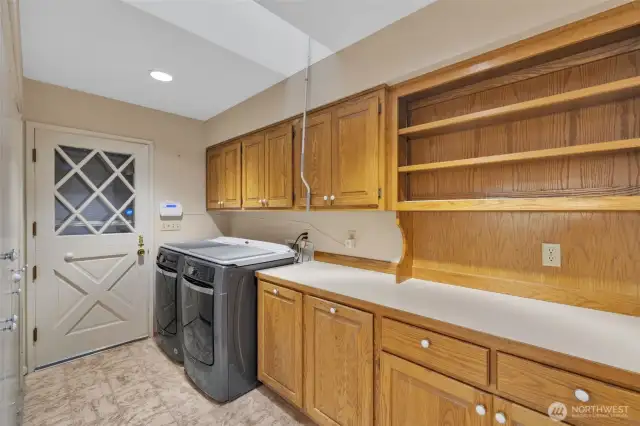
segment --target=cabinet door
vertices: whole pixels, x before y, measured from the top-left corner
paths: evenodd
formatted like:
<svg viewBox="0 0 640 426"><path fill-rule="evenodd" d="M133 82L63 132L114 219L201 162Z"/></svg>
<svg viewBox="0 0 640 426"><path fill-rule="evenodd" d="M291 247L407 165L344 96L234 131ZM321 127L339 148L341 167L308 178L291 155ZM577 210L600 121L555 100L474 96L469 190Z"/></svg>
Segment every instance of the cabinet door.
<svg viewBox="0 0 640 426"><path fill-rule="evenodd" d="M224 174L223 185L224 187L222 208L241 208L241 142L237 142L223 147L223 158Z"/></svg>
<svg viewBox="0 0 640 426"><path fill-rule="evenodd" d="M373 424L373 318L372 314L305 295L304 345L305 349L305 408L308 415L320 425L369 426Z"/></svg>
<svg viewBox="0 0 640 426"><path fill-rule="evenodd" d="M222 185L224 170L222 163L222 151L219 149L212 149L207 152L207 179L206 183L207 199L207 209L218 209L222 208L222 197L223 183Z"/></svg>
<svg viewBox="0 0 640 426"><path fill-rule="evenodd" d="M245 208L258 208L263 207L265 175L264 171L265 161L265 149L264 134L260 133L243 140L242 145L242 206Z"/></svg>
<svg viewBox="0 0 640 426"><path fill-rule="evenodd" d="M516 404L493 396L494 411L493 426L499 426L503 425L512 426L551 426L566 425L566 423L551 419L548 415L542 414Z"/></svg>
<svg viewBox="0 0 640 426"><path fill-rule="evenodd" d="M266 282L259 280L258 289L258 378L264 383L295 405L302 408L302 367L303 363L302 342L302 327L303 301L301 293Z"/></svg>
<svg viewBox="0 0 640 426"><path fill-rule="evenodd" d="M331 201L325 201L324 196L328 198L331 194L331 141L332 137L331 124L331 111L312 115L307 118L305 152L305 177L311 189L311 205L316 207L329 206ZM296 184L297 206L306 206L306 189L300 176L300 169L302 132L300 128L296 133L295 152L296 173L294 177Z"/></svg>
<svg viewBox="0 0 640 426"><path fill-rule="evenodd" d="M362 206L367 205L374 206L378 205L379 171L378 157L379 141L378 112L378 99L376 95L359 101L350 103L336 108L333 115L332 160L332 185L333 205L346 206Z"/></svg>
<svg viewBox="0 0 640 426"><path fill-rule="evenodd" d="M267 207L280 208L292 207L293 201L293 184L292 167L293 163L292 150L292 131L293 127L291 123L283 125L266 132L265 143L265 156L266 160L265 169L265 196Z"/></svg>
<svg viewBox="0 0 640 426"><path fill-rule="evenodd" d="M486 393L410 362L386 353L382 353L380 375L380 396L381 426L411 426L420 425L439 426L444 425L467 426L492 426L492 396Z"/></svg>

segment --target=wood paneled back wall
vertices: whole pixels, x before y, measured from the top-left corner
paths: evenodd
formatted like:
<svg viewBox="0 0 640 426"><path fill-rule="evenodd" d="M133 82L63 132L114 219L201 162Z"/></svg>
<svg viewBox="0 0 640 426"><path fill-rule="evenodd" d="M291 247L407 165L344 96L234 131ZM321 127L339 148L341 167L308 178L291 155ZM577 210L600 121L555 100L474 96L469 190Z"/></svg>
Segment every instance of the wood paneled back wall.
<svg viewBox="0 0 640 426"><path fill-rule="evenodd" d="M423 169L408 170L399 181L399 201L516 199L549 200L555 197L631 197L640 195L640 92L634 88L624 96L601 97L598 102L578 103L566 108L470 126L408 134L400 146L400 166L417 166ZM571 212L560 208L556 211L418 211L402 213L400 226L408 228L411 237L407 242L413 250L412 273L414 277L632 315L640 315L640 211ZM436 89L407 99L401 112L400 135L403 127L417 126L615 82L637 78L640 74L640 32L626 32L624 37L615 37L569 54L531 60L522 68L512 67L510 72L445 89ZM593 145L598 152L491 163L485 157L542 150L606 143L614 143L618 148L611 150L605 145ZM562 251L562 267L542 267L542 243L559 243ZM477 158L480 164L443 163ZM623 141L630 146L622 149L617 141Z"/></svg>

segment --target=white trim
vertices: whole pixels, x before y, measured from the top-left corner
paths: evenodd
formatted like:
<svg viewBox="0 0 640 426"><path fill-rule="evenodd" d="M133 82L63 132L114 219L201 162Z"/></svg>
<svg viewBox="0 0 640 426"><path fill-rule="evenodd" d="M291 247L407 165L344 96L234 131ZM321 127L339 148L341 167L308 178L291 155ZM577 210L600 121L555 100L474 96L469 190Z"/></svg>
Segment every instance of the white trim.
<svg viewBox="0 0 640 426"><path fill-rule="evenodd" d="M29 372L33 372L35 368L35 355L32 330L36 327L35 308L35 293L31 267L37 264L35 245L35 239L29 234L30 226L35 220L35 165L30 159L30 151L35 148L35 129L45 129L60 132L142 144L147 146L149 166L149 202L152 207L149 212L149 233L146 237L145 246L149 252L145 260L153 262L155 258L155 231L156 227L154 173L155 141L147 140L97 132L30 121L25 121L25 141L24 162L25 184L24 193L26 210L25 215L25 227L24 232L26 251L26 257L22 256L23 264L28 263L29 267L25 275L24 286L25 290L24 301L25 310L23 314L26 326L24 331L26 344L26 355L24 359L27 364L22 366ZM148 319L148 336L153 335L153 297L155 270L152 266L148 268L149 274L149 284L147 301Z"/></svg>

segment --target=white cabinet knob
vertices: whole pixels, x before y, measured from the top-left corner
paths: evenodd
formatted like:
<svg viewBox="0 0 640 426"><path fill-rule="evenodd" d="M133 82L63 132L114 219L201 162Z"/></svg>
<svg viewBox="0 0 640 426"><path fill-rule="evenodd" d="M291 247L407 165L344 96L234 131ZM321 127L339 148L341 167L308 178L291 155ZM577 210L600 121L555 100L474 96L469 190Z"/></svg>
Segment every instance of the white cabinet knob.
<svg viewBox="0 0 640 426"><path fill-rule="evenodd" d="M73 260L74 258L74 254L71 252L66 252L64 256L64 260L68 262Z"/></svg>
<svg viewBox="0 0 640 426"><path fill-rule="evenodd" d="M278 295L278 290L277 289L273 289L273 293L274 295Z"/></svg>
<svg viewBox="0 0 640 426"><path fill-rule="evenodd" d="M590 398L589 394L585 391L581 389L577 389L574 393L575 397L580 401L585 403L589 401L591 399Z"/></svg>
<svg viewBox="0 0 640 426"><path fill-rule="evenodd" d="M22 279L22 273L20 272L14 272L12 275L12 279L14 283L17 283L21 281Z"/></svg>
<svg viewBox="0 0 640 426"><path fill-rule="evenodd" d="M331 314L335 314L337 312L336 308L332 308L334 307L330 308L330 312Z"/></svg>
<svg viewBox="0 0 640 426"><path fill-rule="evenodd" d="M497 423L502 424L506 424L507 420L505 414L501 412L499 412L495 414L495 419Z"/></svg>
<svg viewBox="0 0 640 426"><path fill-rule="evenodd" d="M332 194L330 198L332 202L333 201L335 200L335 196L333 195Z"/></svg>
<svg viewBox="0 0 640 426"><path fill-rule="evenodd" d="M424 338L421 342L421 344L422 348L426 348L425 349L429 348L430 344L429 340L425 339Z"/></svg>
<svg viewBox="0 0 640 426"><path fill-rule="evenodd" d="M484 405L482 405L478 404L480 405L476 405L475 409L477 414L481 416L487 415L486 414L486 409Z"/></svg>
<svg viewBox="0 0 640 426"><path fill-rule="evenodd" d="M329 197L326 195L323 197L324 201L328 201Z"/></svg>

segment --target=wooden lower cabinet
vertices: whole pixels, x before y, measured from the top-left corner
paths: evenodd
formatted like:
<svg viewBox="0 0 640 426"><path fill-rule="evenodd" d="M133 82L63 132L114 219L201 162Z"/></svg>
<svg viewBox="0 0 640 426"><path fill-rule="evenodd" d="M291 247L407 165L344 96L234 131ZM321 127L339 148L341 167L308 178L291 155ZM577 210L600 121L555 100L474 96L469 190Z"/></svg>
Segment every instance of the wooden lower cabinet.
<svg viewBox="0 0 640 426"><path fill-rule="evenodd" d="M532 410L511 402L494 396L493 401L493 408L494 412L493 421L494 426L506 425L509 426L558 426L567 425L567 423L553 420L547 415L541 414Z"/></svg>
<svg viewBox="0 0 640 426"><path fill-rule="evenodd" d="M303 360L302 343L303 298L301 293L259 280L258 287L258 378L296 406L303 408Z"/></svg>
<svg viewBox="0 0 640 426"><path fill-rule="evenodd" d="M381 418L379 424L383 426L414 426L418 425L431 426L492 426L492 395L390 354L382 352L381 357L380 382L380 408Z"/></svg>
<svg viewBox="0 0 640 426"><path fill-rule="evenodd" d="M304 297L305 401L305 411L318 425L338 426L371 426L373 422L373 382L374 378L373 365L373 314L309 296Z"/></svg>

